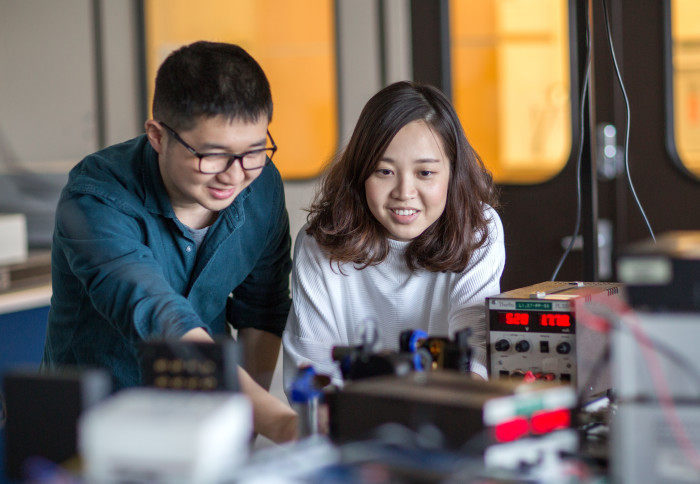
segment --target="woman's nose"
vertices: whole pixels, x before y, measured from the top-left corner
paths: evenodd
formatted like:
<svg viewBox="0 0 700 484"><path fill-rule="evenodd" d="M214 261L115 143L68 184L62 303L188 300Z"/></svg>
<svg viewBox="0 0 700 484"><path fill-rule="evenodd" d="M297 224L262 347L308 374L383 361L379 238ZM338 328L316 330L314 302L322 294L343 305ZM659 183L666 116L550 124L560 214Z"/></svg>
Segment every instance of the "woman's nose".
<svg viewBox="0 0 700 484"><path fill-rule="evenodd" d="M414 181L411 176L402 176L397 178L397 182L392 194L396 198L402 200L409 199L414 197L416 192Z"/></svg>

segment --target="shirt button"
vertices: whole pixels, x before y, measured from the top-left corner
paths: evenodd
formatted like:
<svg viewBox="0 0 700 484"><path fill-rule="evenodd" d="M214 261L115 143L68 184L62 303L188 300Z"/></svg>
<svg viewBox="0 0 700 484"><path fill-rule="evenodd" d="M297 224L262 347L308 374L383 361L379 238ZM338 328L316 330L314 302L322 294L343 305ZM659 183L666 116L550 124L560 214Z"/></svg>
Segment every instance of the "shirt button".
<svg viewBox="0 0 700 484"><path fill-rule="evenodd" d="M190 252L192 251L192 247L189 245L187 245L185 250L187 251L185 252Z"/></svg>

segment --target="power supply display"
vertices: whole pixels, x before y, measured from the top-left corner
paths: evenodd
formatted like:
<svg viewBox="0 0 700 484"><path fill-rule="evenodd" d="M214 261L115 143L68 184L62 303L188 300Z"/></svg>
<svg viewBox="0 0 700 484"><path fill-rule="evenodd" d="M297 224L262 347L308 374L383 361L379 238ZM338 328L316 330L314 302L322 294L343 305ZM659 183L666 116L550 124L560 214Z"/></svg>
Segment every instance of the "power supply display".
<svg viewBox="0 0 700 484"><path fill-rule="evenodd" d="M579 321L582 305L589 301L618 295L624 289L621 283L593 282L565 282L549 281L506 292L487 298L488 322L488 356L490 379L532 379L565 382L573 384L584 398L602 393L610 388L609 365L604 354L608 344L607 335L598 332Z"/></svg>

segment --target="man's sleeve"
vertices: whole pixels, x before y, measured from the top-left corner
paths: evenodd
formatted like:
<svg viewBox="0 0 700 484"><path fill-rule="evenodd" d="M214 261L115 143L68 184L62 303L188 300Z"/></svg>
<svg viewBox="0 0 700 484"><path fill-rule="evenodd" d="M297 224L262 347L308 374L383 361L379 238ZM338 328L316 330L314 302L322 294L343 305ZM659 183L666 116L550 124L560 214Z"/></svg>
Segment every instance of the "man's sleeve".
<svg viewBox="0 0 700 484"><path fill-rule="evenodd" d="M203 326L201 320L186 299L172 289L163 272L162 261L158 261L150 249L144 242L143 230L134 216L91 195L64 196L57 208L54 249L61 251L67 266L54 268L69 272L77 277L94 307L106 319L128 338L147 339L151 337L180 337L192 328Z"/></svg>
<svg viewBox="0 0 700 484"><path fill-rule="evenodd" d="M291 266L291 243L289 221L285 203L283 187L280 186L271 219L274 222L270 224L263 251L253 270L246 278L243 283L233 290L233 296L227 303L227 319L236 329L253 328L266 331L281 337L291 304L289 285Z"/></svg>

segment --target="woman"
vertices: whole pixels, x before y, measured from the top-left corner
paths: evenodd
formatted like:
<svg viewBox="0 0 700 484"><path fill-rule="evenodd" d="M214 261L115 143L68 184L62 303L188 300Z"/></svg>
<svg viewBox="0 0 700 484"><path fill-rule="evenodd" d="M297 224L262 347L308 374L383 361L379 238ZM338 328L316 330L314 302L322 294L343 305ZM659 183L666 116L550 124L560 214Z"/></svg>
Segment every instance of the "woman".
<svg viewBox="0 0 700 484"><path fill-rule="evenodd" d="M361 345L365 320L376 322L378 349L398 350L400 332L420 328L432 336L452 336L456 331L471 326L473 350L471 372L486 380L485 323L485 297L499 293L505 255L502 224L494 209L496 198L491 176L467 140L454 109L442 93L432 86L400 81L381 90L365 105L348 145L325 174L310 209L306 225L296 237L292 283L292 306L283 338L285 388L289 388L299 366L312 365L317 373L330 375L335 384L343 384L340 372L331 355L332 346Z"/></svg>

